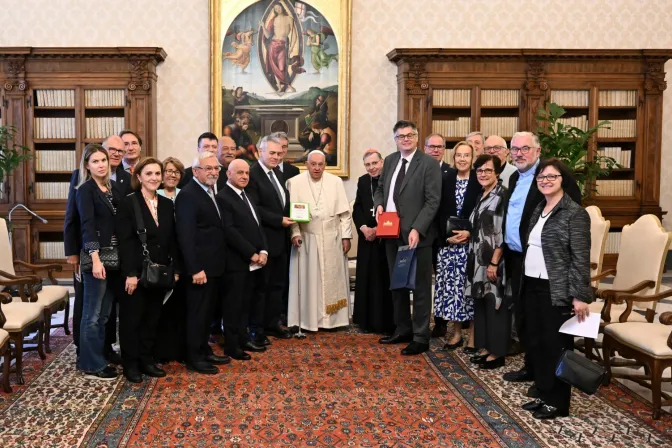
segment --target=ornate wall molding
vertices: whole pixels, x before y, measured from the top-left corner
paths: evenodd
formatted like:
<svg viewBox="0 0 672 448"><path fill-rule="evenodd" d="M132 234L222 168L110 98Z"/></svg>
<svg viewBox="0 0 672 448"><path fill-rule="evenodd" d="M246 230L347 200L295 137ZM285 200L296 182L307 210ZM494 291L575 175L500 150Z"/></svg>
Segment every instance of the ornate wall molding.
<svg viewBox="0 0 672 448"><path fill-rule="evenodd" d="M545 77L545 66L543 61L529 61L526 72L527 76L527 79L525 83L525 89L530 93L541 93L549 89L548 82Z"/></svg>
<svg viewBox="0 0 672 448"><path fill-rule="evenodd" d="M647 61L646 66L644 87L647 94L662 94L662 92L666 90L667 84L665 80L664 61Z"/></svg>
<svg viewBox="0 0 672 448"><path fill-rule="evenodd" d="M8 58L5 62L5 72L7 75L3 88L8 91L12 91L15 87L20 91L26 91L28 84L25 79L25 58Z"/></svg>
<svg viewBox="0 0 672 448"><path fill-rule="evenodd" d="M406 82L406 89L415 93L424 93L429 87L426 70L427 58L412 58L408 60L409 68L409 78Z"/></svg>

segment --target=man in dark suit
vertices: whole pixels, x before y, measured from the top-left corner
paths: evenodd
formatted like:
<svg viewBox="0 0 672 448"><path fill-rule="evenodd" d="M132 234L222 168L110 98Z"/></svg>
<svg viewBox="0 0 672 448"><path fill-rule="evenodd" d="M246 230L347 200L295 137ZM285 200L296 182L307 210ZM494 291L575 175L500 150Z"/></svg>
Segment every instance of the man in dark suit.
<svg viewBox="0 0 672 448"><path fill-rule="evenodd" d="M524 307L522 302L520 281L524 264L523 250L526 244L524 237L527 233L532 213L536 207L544 198L542 194L538 189L534 177L534 173L538 165L541 152L540 144L537 136L529 132L518 132L512 137L510 152L513 162L517 169L510 177L507 204L507 210L504 223L505 241L505 263L512 287L515 327L522 350L525 350L525 317L523 311ZM525 359L525 364L522 369L504 374L504 380L515 382L533 381L530 357L526 354ZM581 194L576 182L570 182L566 192L575 201L580 204L581 200ZM534 395L534 390L532 386L527 394Z"/></svg>
<svg viewBox="0 0 672 448"><path fill-rule="evenodd" d="M265 267L268 260L268 247L260 216L245 190L249 181L249 164L241 159L230 162L226 174L228 180L227 184L218 194L218 198L226 211L225 216L229 221L225 222L227 233L228 248L224 280L227 286L227 290L223 303L223 311L225 335L225 353L232 358L238 360L248 360L252 357L244 351L262 352L266 350L265 345L257 346L250 339L248 327L250 308L254 310L264 309L258 303L264 299L265 287Z"/></svg>
<svg viewBox="0 0 672 448"><path fill-rule="evenodd" d="M219 143L216 135L210 132L205 132L198 137L197 144L197 154L204 152L218 153ZM183 176L178 184L178 188L181 189L189 183L193 177L193 167L187 167ZM220 181L222 186L226 184L226 176L220 176L217 187L219 187Z"/></svg>
<svg viewBox="0 0 672 448"><path fill-rule="evenodd" d="M444 161L445 151L445 142L443 136L437 133L434 133L427 136L425 140L424 147L424 151L438 162L442 173L447 173L454 169Z"/></svg>
<svg viewBox="0 0 672 448"><path fill-rule="evenodd" d="M176 199L176 223L178 243L183 257L184 274L191 278L191 282L187 281L187 317L187 368L200 373L215 374L219 371L213 364L225 364L231 361L228 356L216 356L208 344L210 323L212 319L214 306L223 293L222 282L225 271L225 261L227 252L224 219L226 211L218 205L213 189L218 180L220 167L214 152L201 152L192 164L194 177L180 192Z"/></svg>
<svg viewBox="0 0 672 448"><path fill-rule="evenodd" d="M437 233L434 219L439 207L441 191L441 171L439 165L432 157L417 149L418 131L414 123L403 120L396 123L393 129L398 151L386 157L382 174L374 198L377 217L384 211L398 213L400 220L400 238L386 240L386 252L391 276L398 248L405 245L416 249L417 268L413 306L413 315L411 319L409 290L393 290L394 314L396 329L392 336L383 338L379 341L384 344L411 342L400 352L404 355L415 355L428 351L430 334L429 327L432 304L432 246Z"/></svg>
<svg viewBox="0 0 672 448"><path fill-rule="evenodd" d="M295 166L290 163L283 161L286 156L289 148L289 142L287 134L283 132L275 132L269 136L279 139L282 143L282 153L278 167L286 181L299 174L300 172L299 168Z"/></svg>
<svg viewBox="0 0 672 448"><path fill-rule="evenodd" d="M279 338L287 338L291 337L290 333L281 327L279 321L282 310L283 294L287 280L288 246L289 235L287 229L293 222L288 218L289 212L289 193L286 189L284 177L277 167L282 155L282 140L268 136L263 138L260 144L260 159L250 170L250 180L247 189L252 202L257 205L268 244L269 258L265 269L267 286L263 305L264 311L257 310L251 314L253 318L250 324L257 345L266 345L270 343L266 336L270 335ZM262 317L263 321L254 320Z"/></svg>
<svg viewBox="0 0 672 448"><path fill-rule="evenodd" d="M76 192L75 188L79 183L79 169L75 169L71 178L64 222L64 244L67 263L72 266L74 271L73 282L75 293L75 298L73 314L73 341L78 348L79 346L80 325L83 307L83 283L78 279L79 273L79 257L82 246L81 239L80 219L76 203ZM122 165L122 159L125 153L123 140L115 135L111 135L103 142L103 146L108 152L111 172L112 188L118 191L122 197L132 192L130 173L125 171ZM108 361L117 364L121 364L121 358L111 347L116 341L116 298L106 328L105 348ZM120 294L124 285L118 285Z"/></svg>

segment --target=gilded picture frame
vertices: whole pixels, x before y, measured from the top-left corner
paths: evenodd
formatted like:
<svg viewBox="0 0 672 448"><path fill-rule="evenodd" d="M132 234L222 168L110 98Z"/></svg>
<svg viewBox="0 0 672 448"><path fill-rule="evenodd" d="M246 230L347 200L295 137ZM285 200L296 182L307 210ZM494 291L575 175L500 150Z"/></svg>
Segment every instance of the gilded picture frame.
<svg viewBox="0 0 672 448"><path fill-rule="evenodd" d="M261 137L275 131L285 131L289 137L289 149L285 159L303 170L308 151L319 149L327 155L327 171L344 178L349 176L349 125L351 37L351 18L352 0L210 0L211 84L211 130L219 136L228 135L235 140L237 148L236 156L252 163L259 157L258 146Z"/></svg>

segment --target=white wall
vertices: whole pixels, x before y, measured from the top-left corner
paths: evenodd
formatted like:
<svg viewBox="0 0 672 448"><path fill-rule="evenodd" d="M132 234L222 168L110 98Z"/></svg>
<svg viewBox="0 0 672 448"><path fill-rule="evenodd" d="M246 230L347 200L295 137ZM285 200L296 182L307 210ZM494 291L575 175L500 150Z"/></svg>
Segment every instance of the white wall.
<svg viewBox="0 0 672 448"><path fill-rule="evenodd" d="M375 147L387 154L394 149L390 128L396 119L396 68L385 56L391 49L399 47L490 48L602 48L619 49L672 48L672 2L664 0L413 0L353 0L351 119L351 180L345 183L350 197L354 196L357 177L364 173L360 158L365 149ZM0 46L162 46L169 56L158 70L158 148L160 157L172 155L189 160L195 148L195 138L209 127L209 29L208 0L117 0L113 2L97 0L3 0L3 26L0 30ZM661 207L672 212L672 129L672 87L665 92L662 166ZM668 228L672 228L672 218L665 221ZM672 72L672 62L665 69Z"/></svg>

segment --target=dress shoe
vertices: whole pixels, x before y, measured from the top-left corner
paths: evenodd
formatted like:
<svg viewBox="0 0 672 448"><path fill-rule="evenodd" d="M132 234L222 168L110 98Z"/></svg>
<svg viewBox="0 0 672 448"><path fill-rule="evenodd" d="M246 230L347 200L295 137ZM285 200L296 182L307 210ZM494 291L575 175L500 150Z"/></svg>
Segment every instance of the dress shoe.
<svg viewBox="0 0 672 448"><path fill-rule="evenodd" d="M538 398L523 405L522 404L522 409L530 412L534 412L540 409L544 404L543 400L542 400Z"/></svg>
<svg viewBox="0 0 672 448"><path fill-rule="evenodd" d="M147 376L157 378L161 378L166 376L166 372L155 364L146 364L140 366L140 371Z"/></svg>
<svg viewBox="0 0 672 448"><path fill-rule="evenodd" d="M260 346L250 341L247 342L241 345L240 349L244 351L255 352L262 352L266 351L266 347L262 345Z"/></svg>
<svg viewBox="0 0 672 448"><path fill-rule="evenodd" d="M545 404L532 414L535 419L546 420L554 419L557 417L567 417L570 413L567 411L561 411L554 407Z"/></svg>
<svg viewBox="0 0 672 448"><path fill-rule="evenodd" d="M443 348L443 350L451 351L456 349L462 346L464 342L464 341L461 337L456 343L452 344L446 343Z"/></svg>
<svg viewBox="0 0 672 448"><path fill-rule="evenodd" d="M478 349L474 347L465 346L462 351L466 354L471 355L475 354L479 352L479 349Z"/></svg>
<svg viewBox="0 0 672 448"><path fill-rule="evenodd" d="M116 351L110 350L110 351L106 353L105 357L109 364L120 365L122 364L122 359L120 355Z"/></svg>
<svg viewBox="0 0 672 448"><path fill-rule="evenodd" d="M128 368L123 368L123 373L127 380L132 383L142 383L142 377L141 373L137 367L132 367Z"/></svg>
<svg viewBox="0 0 672 448"><path fill-rule="evenodd" d="M401 354L408 356L418 355L425 352L429 350L429 344L420 343L413 341L408 346L401 350Z"/></svg>
<svg viewBox="0 0 672 448"><path fill-rule="evenodd" d="M219 369L215 366L207 362L199 361L201 362L186 363L187 370L195 371L202 374L215 374L219 373Z"/></svg>
<svg viewBox="0 0 672 448"><path fill-rule="evenodd" d="M481 355L479 354L480 355L475 355L470 357L470 362L474 364L483 364L487 360L488 354Z"/></svg>
<svg viewBox="0 0 672 448"><path fill-rule="evenodd" d="M527 397L532 398L540 398L541 395L539 390L534 383L527 389L526 395Z"/></svg>
<svg viewBox="0 0 672 448"><path fill-rule="evenodd" d="M480 366L481 369L488 370L492 370L503 367L505 364L505 356L501 356L497 358L492 360L488 360L486 359Z"/></svg>
<svg viewBox="0 0 672 448"><path fill-rule="evenodd" d="M274 337L280 339L289 339L292 337L291 333L287 330L278 325L278 326L266 329L264 331L266 335Z"/></svg>
<svg viewBox="0 0 672 448"><path fill-rule="evenodd" d="M531 373L524 367L517 371L508 372L503 375L504 381L515 382L522 382L533 381L533 377Z"/></svg>
<svg viewBox="0 0 672 448"><path fill-rule="evenodd" d="M234 352L226 352L227 356L235 360L244 360L244 361L252 359L250 355L242 350L238 350Z"/></svg>
<svg viewBox="0 0 672 448"><path fill-rule="evenodd" d="M84 375L87 379L101 380L108 381L112 381L117 379L117 372L115 368L110 366L106 366L103 370L93 373L89 373L85 372Z"/></svg>
<svg viewBox="0 0 672 448"><path fill-rule="evenodd" d="M412 335L393 335L391 336L387 336L379 339L379 343L384 344L392 344L405 343L412 342Z"/></svg>
<svg viewBox="0 0 672 448"><path fill-rule="evenodd" d="M257 346L266 346L271 345L271 341L265 336L255 336L252 342Z"/></svg>
<svg viewBox="0 0 672 448"><path fill-rule="evenodd" d="M222 365L227 364L231 362L231 359L227 356L221 356L213 354L210 355L206 357L206 361L214 365Z"/></svg>

